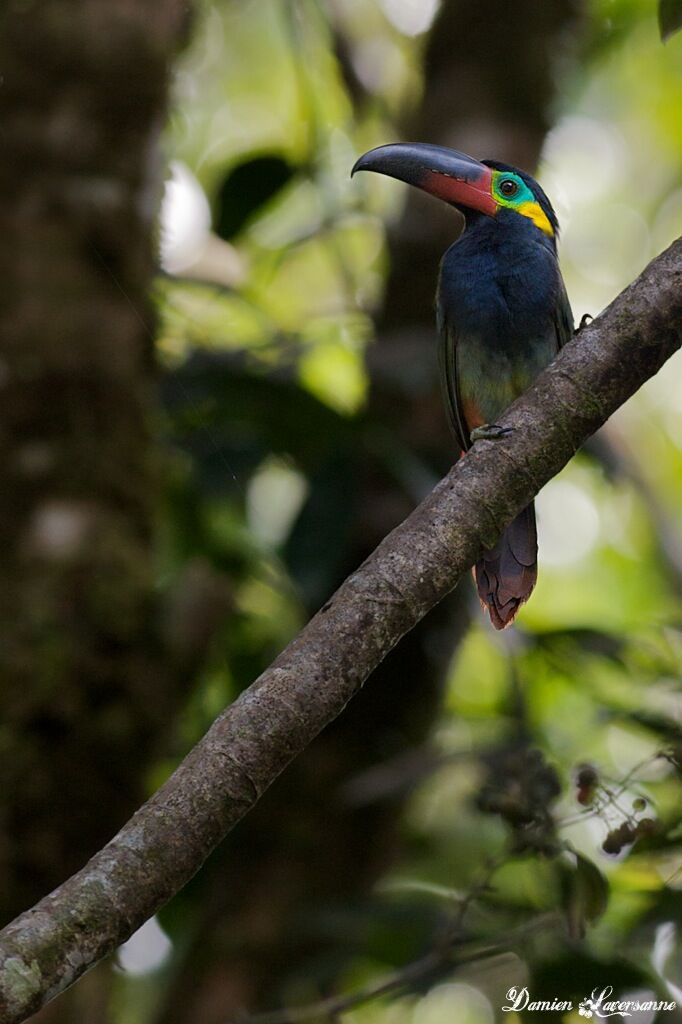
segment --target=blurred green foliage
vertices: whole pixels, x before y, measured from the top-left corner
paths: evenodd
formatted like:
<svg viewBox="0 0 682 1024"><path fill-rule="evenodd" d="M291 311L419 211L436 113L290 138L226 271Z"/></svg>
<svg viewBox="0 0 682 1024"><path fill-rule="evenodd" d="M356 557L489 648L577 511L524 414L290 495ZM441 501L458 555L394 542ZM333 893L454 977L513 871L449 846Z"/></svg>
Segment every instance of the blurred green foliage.
<svg viewBox="0 0 682 1024"><path fill-rule="evenodd" d="M352 523L357 513L359 452L372 451L388 475L432 479L432 469L385 431L370 405L364 360L386 273L385 224L398 215L404 193L380 179L348 181L356 154L397 136L396 117L419 91L421 54L430 5L359 0L327 4L249 0L243 3L204 3L192 46L178 69L167 152L185 167L184 184L164 209L163 260L175 268L157 283L169 482L160 572L163 583L178 575L187 558L203 558L232 581L235 606L178 729L177 756L204 730L220 708L252 680L327 596L351 556ZM611 457L589 449L548 486L539 500L540 582L512 635L495 635L478 615L455 655L428 770L416 772L403 823L403 856L371 903L329 926L340 936L350 927L355 950L334 990L353 992L420 954L488 869L490 883L472 900L461 926L468 942L511 939L508 956L423 980L415 991L368 1003L351 1012L353 1024L430 1024L491 1021L510 985L526 985L539 997L581 1001L594 987L682 996L682 879L680 795L682 639L682 361L678 356L616 416L605 431ZM563 72L553 127L539 172L562 220L562 264L576 315L599 312L682 228L682 36L661 45L651 0L590 0L578 64ZM121 1020L144 1020L141 1008L172 972L172 953L163 970L120 980ZM569 940L541 930L514 942L514 928L554 912L569 920ZM293 1002L320 997L317 971L311 965L309 987L292 992ZM181 946L188 921L171 917L173 941ZM537 1014L537 1019L579 1020L575 1013ZM195 235L201 209L211 211L202 233Z"/></svg>

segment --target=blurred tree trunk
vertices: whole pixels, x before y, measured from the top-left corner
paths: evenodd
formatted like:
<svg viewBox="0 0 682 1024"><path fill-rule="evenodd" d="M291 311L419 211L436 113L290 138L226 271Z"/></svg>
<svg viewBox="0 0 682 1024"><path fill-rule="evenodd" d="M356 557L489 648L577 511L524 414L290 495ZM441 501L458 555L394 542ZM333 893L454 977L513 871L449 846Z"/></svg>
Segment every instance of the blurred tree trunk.
<svg viewBox="0 0 682 1024"><path fill-rule="evenodd" d="M468 626L473 590L462 587L405 637L339 719L292 766L212 858L196 884L195 899L204 909L192 943L159 1011L156 1024L220 1024L237 1011L271 1008L309 974L312 965L331 955L340 969L344 953L310 923L336 907L358 903L397 853L396 824L407 787L400 784L399 758L425 742L438 710L443 680L456 646ZM576 32L580 0L523 0L512 7L503 0L493 0L482 9L463 0L446 0L429 36L425 56L425 88L421 103L408 119L404 137L447 145L534 168L550 120L558 55ZM397 483L370 452L359 453L358 472L362 481L353 560L340 572L339 583L413 507L426 488L449 467L455 454L438 392L433 303L438 261L459 230L456 216L411 189L405 214L390 234L391 270L377 324L377 341L369 355L372 412L387 434L398 431L429 478ZM382 799L355 805L343 785L371 766L396 758L396 788Z"/></svg>
<svg viewBox="0 0 682 1024"><path fill-rule="evenodd" d="M144 768L173 701L153 627L151 519L157 494L149 420L153 323L147 292L154 269L154 220L160 188L158 138L166 107L170 63L186 30L187 5L179 0L37 0L6 5L0 17L0 115L3 150L0 178L2 240L0 354L2 487L0 491L0 631L0 919L7 921L76 869L122 824L143 796Z"/></svg>

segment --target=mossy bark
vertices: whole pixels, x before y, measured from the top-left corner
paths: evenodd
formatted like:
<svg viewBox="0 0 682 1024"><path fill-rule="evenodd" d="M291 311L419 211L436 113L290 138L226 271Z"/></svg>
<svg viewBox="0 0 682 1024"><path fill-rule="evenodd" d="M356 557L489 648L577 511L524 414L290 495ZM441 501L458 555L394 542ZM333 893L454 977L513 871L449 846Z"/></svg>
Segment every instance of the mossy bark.
<svg viewBox="0 0 682 1024"><path fill-rule="evenodd" d="M153 317L147 296L155 261L153 224L161 185L158 136L166 104L170 63L185 29L185 5L175 0L9 0L0 15L0 117L3 155L0 167L0 466L0 885L0 919L6 921L78 867L121 824L141 797L141 768L163 721L167 682L152 629L153 577L151 527L158 478L151 446L151 410ZM30 984L32 973L16 974L17 983Z"/></svg>

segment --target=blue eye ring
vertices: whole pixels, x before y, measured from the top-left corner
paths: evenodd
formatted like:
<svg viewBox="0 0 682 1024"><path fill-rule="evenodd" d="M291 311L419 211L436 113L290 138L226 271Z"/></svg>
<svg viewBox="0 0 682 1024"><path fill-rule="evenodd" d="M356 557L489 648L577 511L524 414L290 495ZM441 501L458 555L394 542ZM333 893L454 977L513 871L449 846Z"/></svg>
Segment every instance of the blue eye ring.
<svg viewBox="0 0 682 1024"><path fill-rule="evenodd" d="M519 192L519 185L513 178L504 178L499 183L498 187L500 194L507 198L512 198Z"/></svg>

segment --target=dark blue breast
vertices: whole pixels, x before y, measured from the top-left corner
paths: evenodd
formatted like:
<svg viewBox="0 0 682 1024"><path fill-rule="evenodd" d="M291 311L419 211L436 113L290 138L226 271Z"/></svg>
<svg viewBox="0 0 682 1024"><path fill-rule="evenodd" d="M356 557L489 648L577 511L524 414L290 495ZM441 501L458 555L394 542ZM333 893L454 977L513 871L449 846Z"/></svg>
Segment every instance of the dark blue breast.
<svg viewBox="0 0 682 1024"><path fill-rule="evenodd" d="M493 421L520 395L555 356L559 347L556 325L557 302L561 291L559 270L553 243L525 217L509 212L508 219L480 217L448 251L442 261L437 301L441 336L441 364L445 369L446 393L456 431L466 436L473 426Z"/></svg>
<svg viewBox="0 0 682 1024"><path fill-rule="evenodd" d="M511 223L502 223L498 217L478 220L446 253L442 261L438 293L439 314L457 334L476 334L484 344L518 351L553 327L559 284L559 269L553 244L525 217L510 212Z"/></svg>

